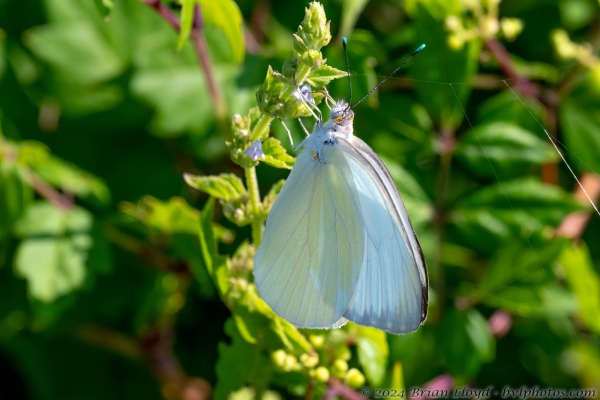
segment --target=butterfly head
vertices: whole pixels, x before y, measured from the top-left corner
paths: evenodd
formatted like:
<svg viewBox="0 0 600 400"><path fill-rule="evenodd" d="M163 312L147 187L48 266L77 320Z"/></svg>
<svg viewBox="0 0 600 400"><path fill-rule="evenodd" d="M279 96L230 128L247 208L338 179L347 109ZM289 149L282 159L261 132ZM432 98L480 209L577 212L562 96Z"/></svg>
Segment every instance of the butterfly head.
<svg viewBox="0 0 600 400"><path fill-rule="evenodd" d="M334 126L338 128L348 128L352 129L352 127L354 116L354 112L346 101L342 100L338 100L335 104L331 110L330 114L330 118Z"/></svg>

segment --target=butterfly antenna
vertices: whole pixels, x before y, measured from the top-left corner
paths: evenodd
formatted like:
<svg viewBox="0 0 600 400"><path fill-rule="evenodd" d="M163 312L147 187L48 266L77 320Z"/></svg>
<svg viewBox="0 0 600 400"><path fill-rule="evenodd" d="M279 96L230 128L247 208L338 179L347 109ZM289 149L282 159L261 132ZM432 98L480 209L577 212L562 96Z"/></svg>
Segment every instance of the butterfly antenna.
<svg viewBox="0 0 600 400"><path fill-rule="evenodd" d="M365 99L379 87L388 79L392 76L399 70L413 57L418 53L420 52L426 47L425 44L423 44L413 52L404 62L385 78L374 87L371 91L355 104L352 108L353 109L360 103Z"/></svg>
<svg viewBox="0 0 600 400"><path fill-rule="evenodd" d="M348 57L347 48L347 38L343 36L343 46L346 64L347 70L347 75L349 84L350 92L350 99L348 103L349 108L350 107L352 103L352 86L350 73Z"/></svg>

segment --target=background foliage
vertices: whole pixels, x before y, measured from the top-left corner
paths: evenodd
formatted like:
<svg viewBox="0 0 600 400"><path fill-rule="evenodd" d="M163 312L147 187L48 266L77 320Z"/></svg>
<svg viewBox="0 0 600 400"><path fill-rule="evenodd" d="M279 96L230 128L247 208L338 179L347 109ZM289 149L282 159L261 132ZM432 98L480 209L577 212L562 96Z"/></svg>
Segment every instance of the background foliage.
<svg viewBox="0 0 600 400"><path fill-rule="evenodd" d="M148 0L1 0L0 5L0 399L171 399L280 397L359 398L357 388L428 388L527 386L600 389L600 220L553 148L544 129L567 147L563 152L592 198L598 201L600 161L600 6L596 0L523 1L465 0L326 0L322 6L300 2L184 0L180 2ZM397 337L351 324L334 331L300 331L276 316L258 296L252 280L254 245L260 242L263 222L294 160L288 138L277 117L309 116L293 86L307 81L317 90L344 76L341 37L348 37L355 102L423 42L428 47L356 109L355 131L385 160L402 194L425 253L431 278L429 318L416 333ZM348 96L347 80L339 79L327 86L334 98ZM287 123L297 144L304 136L298 123L290 118ZM318 104L323 94L312 93Z"/></svg>

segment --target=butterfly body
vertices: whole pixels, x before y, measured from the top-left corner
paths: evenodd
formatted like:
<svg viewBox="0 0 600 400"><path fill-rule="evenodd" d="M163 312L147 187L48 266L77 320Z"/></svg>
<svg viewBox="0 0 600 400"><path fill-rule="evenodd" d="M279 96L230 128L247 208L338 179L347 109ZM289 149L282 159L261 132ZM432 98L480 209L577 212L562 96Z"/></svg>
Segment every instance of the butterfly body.
<svg viewBox="0 0 600 400"><path fill-rule="evenodd" d="M350 320L362 325L373 326L392 333L406 333L416 330L426 317L428 296L428 281L426 268L419 244L399 194L387 170L381 161L364 142L353 134L353 122L354 114L346 102L338 101L332 109L330 121L316 124L313 133L306 138L290 175L275 202L267 220L263 241L255 257L255 282L261 295L277 314L299 327L324 329L340 327Z"/></svg>

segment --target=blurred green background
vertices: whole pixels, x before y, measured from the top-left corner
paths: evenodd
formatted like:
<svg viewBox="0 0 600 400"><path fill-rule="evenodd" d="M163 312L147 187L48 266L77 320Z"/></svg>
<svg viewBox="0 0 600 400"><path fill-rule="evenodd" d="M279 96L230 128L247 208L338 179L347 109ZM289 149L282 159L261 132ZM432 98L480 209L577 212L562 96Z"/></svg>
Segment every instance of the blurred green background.
<svg viewBox="0 0 600 400"><path fill-rule="evenodd" d="M424 42L428 47L356 109L355 132L384 159L401 192L425 253L430 277L429 319L417 332L399 337L351 324L337 331L299 331L279 318L260 299L252 282L253 244L292 161L289 139L279 120L271 122L272 157L257 166L239 153L246 148L250 119L239 122L255 102L269 65L286 75L302 57L292 35L303 20L308 1L197 0L201 14L194 17L195 0L176 1L102 0L0 0L0 399L49 399L358 398L361 386L384 389L527 386L600 389L600 219L545 135L552 135L594 202L600 195L600 3L596 0L382 0L322 1L333 39L322 50L328 66L345 70L340 38L347 36L355 102ZM337 79L327 87L334 98L349 96L347 79ZM252 203L255 190L230 174L252 181L255 171L264 202ZM183 181L183 172L207 177L192 189ZM296 119L286 121L296 143L304 136ZM181 38L173 27L182 17L184 32ZM249 115L254 124L261 112L255 109Z"/></svg>

